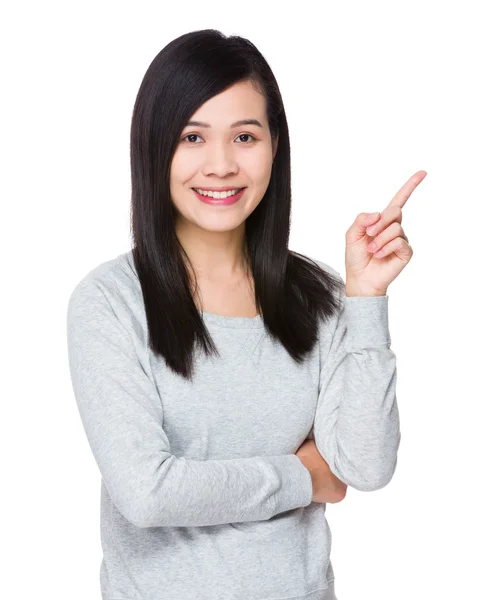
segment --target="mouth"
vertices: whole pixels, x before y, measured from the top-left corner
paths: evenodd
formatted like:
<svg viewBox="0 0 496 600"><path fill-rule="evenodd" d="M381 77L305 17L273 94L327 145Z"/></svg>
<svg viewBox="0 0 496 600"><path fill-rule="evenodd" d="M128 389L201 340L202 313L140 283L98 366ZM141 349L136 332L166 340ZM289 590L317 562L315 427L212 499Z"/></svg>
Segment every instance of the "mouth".
<svg viewBox="0 0 496 600"><path fill-rule="evenodd" d="M202 187L192 188L192 189L200 193L203 192L216 193L214 192L222 193L233 192L237 193L246 186L242 187L232 188L225 187L213 188L209 187L201 188Z"/></svg>
<svg viewBox="0 0 496 600"><path fill-rule="evenodd" d="M222 192L210 192L214 195L205 195L198 192L198 188L192 188L192 190L195 194L198 199L205 203L212 205L229 205L233 204L239 200L243 194L246 187L240 188L234 188L230 190Z"/></svg>

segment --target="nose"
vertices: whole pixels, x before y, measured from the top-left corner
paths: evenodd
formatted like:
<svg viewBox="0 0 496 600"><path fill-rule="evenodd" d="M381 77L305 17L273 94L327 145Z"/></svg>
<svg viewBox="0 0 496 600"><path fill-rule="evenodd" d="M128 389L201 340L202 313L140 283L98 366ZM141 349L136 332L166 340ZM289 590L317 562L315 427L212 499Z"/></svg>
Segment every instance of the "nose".
<svg viewBox="0 0 496 600"><path fill-rule="evenodd" d="M234 148L221 142L217 143L218 144L212 143L205 154L205 161L201 172L206 176L210 174L214 174L220 178L223 178L231 174L237 173L238 169Z"/></svg>

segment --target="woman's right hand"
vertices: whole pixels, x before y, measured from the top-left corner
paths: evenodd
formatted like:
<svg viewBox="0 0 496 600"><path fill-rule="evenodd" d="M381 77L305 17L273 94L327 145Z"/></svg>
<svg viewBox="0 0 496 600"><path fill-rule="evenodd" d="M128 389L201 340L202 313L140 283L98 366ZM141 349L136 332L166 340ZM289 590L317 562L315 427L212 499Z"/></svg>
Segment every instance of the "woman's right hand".
<svg viewBox="0 0 496 600"><path fill-rule="evenodd" d="M300 447L295 454L309 471L312 479L313 496L311 501L319 503L337 503L344 499L348 486L336 477L331 471L327 463L318 450L313 439L307 439Z"/></svg>

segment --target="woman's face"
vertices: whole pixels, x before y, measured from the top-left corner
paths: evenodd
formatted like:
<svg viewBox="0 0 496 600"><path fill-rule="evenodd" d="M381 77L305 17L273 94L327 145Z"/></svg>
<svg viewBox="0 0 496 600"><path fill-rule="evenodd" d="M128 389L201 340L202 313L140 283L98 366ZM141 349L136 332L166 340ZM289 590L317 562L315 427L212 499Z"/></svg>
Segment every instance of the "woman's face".
<svg viewBox="0 0 496 600"><path fill-rule="evenodd" d="M265 99L253 86L251 82L239 82L205 102L189 119L203 124L187 125L181 133L181 138L171 164L170 189L172 200L178 212L177 226L188 226L192 224L206 230L220 232L234 230L241 225L261 201L269 184L273 159L277 148L272 146L265 106ZM237 201L231 204L212 204L201 201L193 189L217 188L246 188ZM241 124L231 127L235 122L246 119L256 120L261 124Z"/></svg>

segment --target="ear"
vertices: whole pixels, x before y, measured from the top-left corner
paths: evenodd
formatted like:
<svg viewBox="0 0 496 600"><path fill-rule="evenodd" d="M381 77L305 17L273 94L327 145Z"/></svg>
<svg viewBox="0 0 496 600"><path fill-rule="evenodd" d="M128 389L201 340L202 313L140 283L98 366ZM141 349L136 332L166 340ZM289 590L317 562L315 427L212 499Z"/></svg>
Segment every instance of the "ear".
<svg viewBox="0 0 496 600"><path fill-rule="evenodd" d="M274 160L275 156L277 151L278 143L279 136L277 136L277 137L274 143L273 142L273 147L272 160Z"/></svg>

